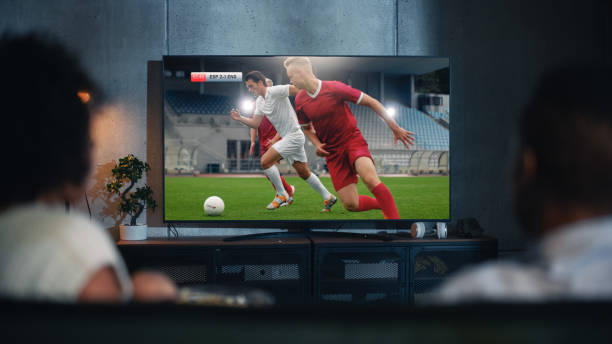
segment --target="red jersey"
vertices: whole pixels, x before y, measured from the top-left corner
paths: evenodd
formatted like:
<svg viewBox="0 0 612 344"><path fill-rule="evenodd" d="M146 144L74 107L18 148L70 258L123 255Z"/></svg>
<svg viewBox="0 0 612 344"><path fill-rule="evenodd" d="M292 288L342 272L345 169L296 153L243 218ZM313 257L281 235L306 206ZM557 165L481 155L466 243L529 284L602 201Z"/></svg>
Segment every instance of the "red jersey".
<svg viewBox="0 0 612 344"><path fill-rule="evenodd" d="M263 116L262 120L258 128L257 133L258 131L258 136L262 153L265 149L264 148L264 144L269 140L273 138L277 133L277 132L273 125L266 116Z"/></svg>
<svg viewBox="0 0 612 344"><path fill-rule="evenodd" d="M325 150L334 150L342 146L354 136L361 136L361 133L357 127L355 118L346 103L348 101L355 103L361 98L362 92L338 81L321 81L320 88L314 97L302 89L296 96L295 101L296 113L300 124L306 124L312 122L317 135L321 142L326 144Z"/></svg>

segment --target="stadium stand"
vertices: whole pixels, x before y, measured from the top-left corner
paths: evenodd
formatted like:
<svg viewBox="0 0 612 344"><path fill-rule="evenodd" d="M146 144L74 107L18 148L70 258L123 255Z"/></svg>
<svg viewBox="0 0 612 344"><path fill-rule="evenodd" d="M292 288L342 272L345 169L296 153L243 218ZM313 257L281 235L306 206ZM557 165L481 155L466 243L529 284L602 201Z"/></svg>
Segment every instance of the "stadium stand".
<svg viewBox="0 0 612 344"><path fill-rule="evenodd" d="M435 122L424 113L416 109L400 106L398 106L397 114L395 118L396 122L402 127L416 133L416 144L413 150L434 150L449 151L449 131ZM402 147L394 147L392 135L386 124L369 108L348 103L357 120L357 125L362 132L371 149L375 150L388 149L405 149Z"/></svg>
<svg viewBox="0 0 612 344"><path fill-rule="evenodd" d="M251 157L247 155L248 148L240 148L233 157L228 155L227 144L231 141L238 145L249 140L248 129L243 125L230 119L228 114L231 109L231 100L228 96L203 95L193 92L183 92L171 91L166 94L165 113L165 166L167 172L181 174L202 171L209 171L211 166L220 172L239 173L260 171L258 157ZM444 120L413 108L398 106L395 119L400 126L416 133L416 144L408 150L400 144L394 147L392 134L386 124L369 108L349 103L358 125L369 145L378 173L385 174L448 174L449 130L444 125ZM306 147L310 168L319 173L325 173L325 161L314 154L314 146L308 143ZM285 162L278 165L282 173L293 173L291 166Z"/></svg>
<svg viewBox="0 0 612 344"><path fill-rule="evenodd" d="M195 92L175 91L168 91L166 94L166 100L178 115L187 114L228 114L232 109L231 101L227 96L213 95L209 95L207 94L201 95Z"/></svg>
<svg viewBox="0 0 612 344"><path fill-rule="evenodd" d="M429 112L430 115L436 119L441 120L439 119L444 120L447 122L449 122L449 115L448 113L440 112Z"/></svg>

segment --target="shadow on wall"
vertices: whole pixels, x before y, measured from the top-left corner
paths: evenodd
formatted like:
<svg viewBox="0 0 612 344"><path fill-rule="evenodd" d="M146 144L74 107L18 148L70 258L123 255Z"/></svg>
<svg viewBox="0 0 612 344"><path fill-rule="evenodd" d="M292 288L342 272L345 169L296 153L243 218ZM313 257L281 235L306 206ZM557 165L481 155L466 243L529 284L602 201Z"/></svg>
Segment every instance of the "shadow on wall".
<svg viewBox="0 0 612 344"><path fill-rule="evenodd" d="M95 170L92 178L93 184L88 191L88 194L91 198L91 203L97 205L98 213L97 218L104 223L112 223L112 226L108 227L107 228L115 240L119 240L119 227L123 222L127 215L120 213L119 206L121 199L118 195L109 193L106 188L106 184L110 182L112 178L112 170L116 165L116 160L102 164L98 164Z"/></svg>

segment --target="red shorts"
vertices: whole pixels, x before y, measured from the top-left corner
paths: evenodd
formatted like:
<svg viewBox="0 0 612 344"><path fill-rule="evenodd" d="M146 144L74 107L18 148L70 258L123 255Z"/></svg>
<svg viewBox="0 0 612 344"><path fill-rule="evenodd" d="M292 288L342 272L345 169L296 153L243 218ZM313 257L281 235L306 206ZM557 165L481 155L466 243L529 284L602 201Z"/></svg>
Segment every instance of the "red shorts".
<svg viewBox="0 0 612 344"><path fill-rule="evenodd" d="M358 183L358 178L354 163L360 157L367 157L372 159L368 147L367 143L360 133L353 137L343 145L335 150L326 159L327 166L331 177L334 188L337 191L348 185Z"/></svg>

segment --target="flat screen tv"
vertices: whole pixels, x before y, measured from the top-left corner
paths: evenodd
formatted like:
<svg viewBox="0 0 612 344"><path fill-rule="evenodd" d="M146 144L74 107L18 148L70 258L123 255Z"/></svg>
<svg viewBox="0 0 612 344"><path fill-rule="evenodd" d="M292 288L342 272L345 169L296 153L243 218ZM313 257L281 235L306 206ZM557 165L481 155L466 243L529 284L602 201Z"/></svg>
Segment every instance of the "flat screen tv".
<svg viewBox="0 0 612 344"><path fill-rule="evenodd" d="M449 159L450 101L449 57L384 56L308 56L315 79L308 78L308 67L302 63L291 79L284 64L288 56L163 56L164 221L170 223L191 223L201 227L276 228L365 228L406 229L415 221L450 221L450 163ZM407 148L401 143L394 144L394 135L389 125L376 110L376 104L381 104L385 115L402 128L414 133L414 143ZM204 203L211 195L223 199L224 209L220 215L212 216L205 212ZM361 178L354 180L356 172L374 175L385 187L370 190ZM277 163L262 165L262 154L270 149L283 158ZM279 187L274 187L275 169L284 179L281 189L288 193L284 197L277 197ZM318 139L329 156L321 157L307 131ZM246 124L260 124L264 136L261 142ZM337 201L332 207L326 206L324 197L329 192ZM304 179L297 174L296 161L303 175L309 173L317 177ZM246 121L233 119L231 113L233 109ZM286 136L273 138L275 129ZM292 203L287 205L291 191L293 191ZM397 210L397 216L393 215L392 202ZM274 155L263 156L274 161ZM308 82L312 92L303 85ZM258 79L262 75L268 84Z"/></svg>

